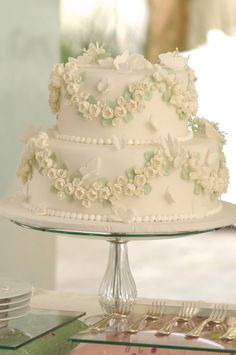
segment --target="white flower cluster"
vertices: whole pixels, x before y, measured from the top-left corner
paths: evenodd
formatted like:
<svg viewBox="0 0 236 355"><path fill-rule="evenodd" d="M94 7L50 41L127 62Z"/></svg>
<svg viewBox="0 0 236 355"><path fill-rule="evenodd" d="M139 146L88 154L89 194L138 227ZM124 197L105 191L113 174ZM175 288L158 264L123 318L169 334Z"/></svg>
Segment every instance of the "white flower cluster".
<svg viewBox="0 0 236 355"><path fill-rule="evenodd" d="M195 117L191 120L190 120L189 124L193 132L200 136L202 136L207 137L216 141L222 144L226 143L225 133L221 131L220 131L218 123L208 121L208 120L202 117Z"/></svg>
<svg viewBox="0 0 236 355"><path fill-rule="evenodd" d="M229 177L228 170L225 164L225 159L223 153L220 159L219 165L218 169L213 169L208 166L201 163L200 158L200 153L188 153L187 159L183 166L182 175L185 179L189 179L195 182L195 193L198 194L202 192L208 193L213 196L219 196L223 193L227 191L228 181L229 183Z"/></svg>
<svg viewBox="0 0 236 355"><path fill-rule="evenodd" d="M80 202L84 207L89 208L93 202L107 203L111 205L118 200L121 195L130 197L135 196L141 196L150 192L151 188L149 180L154 177L162 176L166 173L167 162L164 151L161 147L151 152L145 158L146 160L144 168L139 168L129 169L125 174L118 177L113 183L109 182L105 179L105 181L99 179L91 184L88 184L80 174L71 174L68 169L58 164L56 156L49 148L48 137L48 133L42 132L37 136L31 139L28 145L18 172L18 175L25 184L31 177L33 164L38 169L39 173L51 180L52 186L52 191L57 194L58 199L62 200L68 198Z"/></svg>
<svg viewBox="0 0 236 355"><path fill-rule="evenodd" d="M189 67L187 65L187 58L181 57L177 52L169 53L159 55L160 63L155 65L156 70L153 75L153 78L156 83L158 89L162 94L163 100L167 101L172 105L176 107L176 111L181 119L190 120L192 116L195 116L197 111L197 94L194 83L195 79L194 71Z"/></svg>
<svg viewBox="0 0 236 355"><path fill-rule="evenodd" d="M94 63L100 63L101 66L107 67L107 65L120 70L134 70L153 69L153 66L140 55L129 55L127 51L114 59L109 57L105 49L96 44L90 44L88 50L84 50L83 55L77 58L69 58L68 63L55 65L50 76L49 93L49 102L53 112L57 113L59 109L61 90L63 88L68 99L67 102L76 108L81 115L89 120L100 119L104 126L116 126L123 122L129 122L133 118L132 113L141 110L145 108L145 101L151 100L153 92L157 89L162 94L163 100L176 107L176 111L181 119L190 120L192 116L196 116L197 106L197 96L194 83L195 79L193 70L187 66L187 59L181 56L176 52L164 54L160 55L160 63L154 66L155 72L139 82L130 84L121 96L115 100L98 100L92 95L83 89L84 76L79 73L79 66ZM105 92L109 89L109 83L105 79L97 84L98 91Z"/></svg>
<svg viewBox="0 0 236 355"><path fill-rule="evenodd" d="M53 69L50 75L50 80L48 88L49 92L49 102L51 109L53 113L58 113L59 109L61 90L63 79L64 69L64 65L60 63L54 65Z"/></svg>
<svg viewBox="0 0 236 355"><path fill-rule="evenodd" d="M98 42L94 43L96 44L90 43L88 49L83 49L83 53L81 56L77 57L77 61L80 66L83 65L87 65L96 63L97 65L101 59L102 60L110 55L102 46L99 46Z"/></svg>

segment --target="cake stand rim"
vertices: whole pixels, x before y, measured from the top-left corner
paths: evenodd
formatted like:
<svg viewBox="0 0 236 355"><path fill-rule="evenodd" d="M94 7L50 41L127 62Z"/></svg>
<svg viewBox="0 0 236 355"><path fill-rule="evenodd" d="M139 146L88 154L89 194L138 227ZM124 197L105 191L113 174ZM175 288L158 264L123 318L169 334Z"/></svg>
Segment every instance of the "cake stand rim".
<svg viewBox="0 0 236 355"><path fill-rule="evenodd" d="M80 235L99 237L119 236L120 235L130 237L134 236L153 237L157 237L161 235L164 237L168 237L173 234L180 235L201 233L229 226L236 223L236 205L230 202L222 201L222 209L217 213L208 217L189 220L168 222L128 223L115 222L81 221L49 216L43 216L35 215L30 211L20 202L13 202L9 200L0 200L0 216L4 217L20 225L39 230L57 233L63 232L66 234L74 233Z"/></svg>

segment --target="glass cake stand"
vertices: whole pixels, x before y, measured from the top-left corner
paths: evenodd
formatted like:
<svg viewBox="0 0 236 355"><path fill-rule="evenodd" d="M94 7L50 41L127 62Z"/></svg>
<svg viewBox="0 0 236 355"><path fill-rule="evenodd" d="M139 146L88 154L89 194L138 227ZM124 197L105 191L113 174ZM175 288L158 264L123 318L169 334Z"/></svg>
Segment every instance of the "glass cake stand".
<svg viewBox="0 0 236 355"><path fill-rule="evenodd" d="M26 224L13 220L11 221L19 226L39 231L47 232L64 235L98 239L108 241L110 245L109 252L108 262L106 270L98 292L98 299L104 314L107 315L114 313L125 314L129 313L135 301L137 294L136 284L132 275L129 263L127 243L134 240L142 240L178 238L186 236L209 232L220 228L205 229L205 230L165 233L130 233L125 234L117 233L95 232L88 231L66 230L55 228L44 227L31 224Z"/></svg>

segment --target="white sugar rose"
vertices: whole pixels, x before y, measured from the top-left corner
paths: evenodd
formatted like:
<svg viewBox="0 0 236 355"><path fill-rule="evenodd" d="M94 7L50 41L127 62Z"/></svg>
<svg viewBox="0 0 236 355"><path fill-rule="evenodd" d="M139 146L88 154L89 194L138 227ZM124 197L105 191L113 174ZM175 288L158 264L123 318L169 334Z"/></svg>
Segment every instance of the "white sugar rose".
<svg viewBox="0 0 236 355"><path fill-rule="evenodd" d="M105 200L109 199L110 195L111 197L111 192L109 188L110 187L104 186L99 192L99 196L100 198Z"/></svg>
<svg viewBox="0 0 236 355"><path fill-rule="evenodd" d="M78 93L79 89L78 85L73 83L69 83L66 87L66 89L69 95L73 95L77 93Z"/></svg>
<svg viewBox="0 0 236 355"><path fill-rule="evenodd" d="M104 78L100 80L97 85L97 90L101 93L106 94L104 93L108 93L109 89L110 91L111 85L108 79L106 78Z"/></svg>
<svg viewBox="0 0 236 355"><path fill-rule="evenodd" d="M79 187L80 186L82 182L80 178L76 177L78 178L74 178L72 182L72 185L75 187Z"/></svg>
<svg viewBox="0 0 236 355"><path fill-rule="evenodd" d="M188 59L182 56L181 56L175 51L176 52L172 52L164 53L159 55L160 62L165 66L174 70L182 70L186 68L187 63Z"/></svg>
<svg viewBox="0 0 236 355"><path fill-rule="evenodd" d="M77 186L79 187L76 187L74 194L76 199L81 200L85 197L85 194L86 190L81 186Z"/></svg>
<svg viewBox="0 0 236 355"><path fill-rule="evenodd" d="M46 132L42 132L36 137L35 142L35 144L36 148L41 149L43 149L47 147L48 145L48 136Z"/></svg>
<svg viewBox="0 0 236 355"><path fill-rule="evenodd" d="M86 100L88 100L89 96L88 91L87 93L84 89L83 91L80 91L79 94L80 98Z"/></svg>
<svg viewBox="0 0 236 355"><path fill-rule="evenodd" d="M102 115L104 119L109 119L113 118L114 114L113 109L111 107L107 106L105 106L102 111Z"/></svg>
<svg viewBox="0 0 236 355"><path fill-rule="evenodd" d="M103 187L103 184L99 181L95 181L93 184L93 188L98 191Z"/></svg>
<svg viewBox="0 0 236 355"><path fill-rule="evenodd" d="M65 185L65 180L62 178L57 178L54 182L54 187L58 190L63 190Z"/></svg>
<svg viewBox="0 0 236 355"><path fill-rule="evenodd" d="M90 109L90 105L89 102L85 101L80 101L78 106L79 112L84 113L88 113L89 109Z"/></svg>
<svg viewBox="0 0 236 355"><path fill-rule="evenodd" d="M65 195L66 194L70 196L74 193L74 185L73 187L72 183L68 183L70 182L66 183L66 184L64 188Z"/></svg>
<svg viewBox="0 0 236 355"><path fill-rule="evenodd" d="M126 106L127 110L130 112L137 110L138 105L137 102L137 101L131 99L127 101Z"/></svg>
<svg viewBox="0 0 236 355"><path fill-rule="evenodd" d="M146 59L145 59L143 55L139 54L132 54L128 57L127 61L127 65L128 63L129 70L133 70L138 71L146 69L150 69L152 68L152 64Z"/></svg>
<svg viewBox="0 0 236 355"><path fill-rule="evenodd" d="M112 120L112 126L115 127L121 124L122 120L122 119L118 117L114 117Z"/></svg>
<svg viewBox="0 0 236 355"><path fill-rule="evenodd" d="M61 178L66 178L68 175L68 171L64 169L58 169L57 172L57 176Z"/></svg>
<svg viewBox="0 0 236 355"><path fill-rule="evenodd" d="M53 66L53 71L52 69L53 73L54 73L59 76L62 76L64 72L64 64L62 63L58 63Z"/></svg>
<svg viewBox="0 0 236 355"><path fill-rule="evenodd" d="M134 180L134 184L138 186L143 186L147 181L147 180L144 174L139 174L135 176Z"/></svg>
<svg viewBox="0 0 236 355"><path fill-rule="evenodd" d="M142 100L144 96L144 91L139 89L138 89L136 90L135 90L132 96L134 100L138 102L141 101L142 101Z"/></svg>
<svg viewBox="0 0 236 355"><path fill-rule="evenodd" d="M125 117L127 113L127 111L125 107L123 106L116 106L114 110L114 113L116 117L121 118Z"/></svg>
<svg viewBox="0 0 236 355"><path fill-rule="evenodd" d="M84 199L83 201L82 199L82 206L86 208L90 208L91 207L91 203L88 199Z"/></svg>
<svg viewBox="0 0 236 355"><path fill-rule="evenodd" d="M47 171L47 175L49 179L56 179L57 177L57 170L54 168L49 168Z"/></svg>
<svg viewBox="0 0 236 355"><path fill-rule="evenodd" d="M91 104L89 110L90 118L97 118L99 115L101 111L101 108L95 104Z"/></svg>
<svg viewBox="0 0 236 355"><path fill-rule="evenodd" d="M128 181L127 177L125 176L119 176L117 179L117 183L122 186L124 186Z"/></svg>
<svg viewBox="0 0 236 355"><path fill-rule="evenodd" d="M58 191L57 194L58 199L60 200L64 200L66 197L65 193L62 191Z"/></svg>
<svg viewBox="0 0 236 355"><path fill-rule="evenodd" d="M135 192L136 188L136 186L135 185L131 183L127 183L123 188L124 194L127 196L133 196Z"/></svg>
<svg viewBox="0 0 236 355"><path fill-rule="evenodd" d="M120 195L122 192L122 186L117 183L113 185L112 189L112 193L115 195Z"/></svg>
<svg viewBox="0 0 236 355"><path fill-rule="evenodd" d="M117 100L117 104L120 106L124 106L125 104L125 100L123 96L120 96Z"/></svg>
<svg viewBox="0 0 236 355"><path fill-rule="evenodd" d="M53 73L51 73L50 76L50 85L55 88L59 88L58 89L62 86L61 85L62 80L60 76Z"/></svg>
<svg viewBox="0 0 236 355"><path fill-rule="evenodd" d="M95 189L91 187L91 189L90 187L86 193L86 196L89 201L95 201L98 197L98 193L96 189L95 191Z"/></svg>

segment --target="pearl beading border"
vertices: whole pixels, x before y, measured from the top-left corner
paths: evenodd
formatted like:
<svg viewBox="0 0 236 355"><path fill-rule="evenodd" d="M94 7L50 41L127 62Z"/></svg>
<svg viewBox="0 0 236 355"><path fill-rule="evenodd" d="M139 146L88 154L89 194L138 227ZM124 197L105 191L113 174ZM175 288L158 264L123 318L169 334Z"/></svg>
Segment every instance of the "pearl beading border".
<svg viewBox="0 0 236 355"><path fill-rule="evenodd" d="M112 138L99 138L83 137L66 135L60 134L56 131L54 131L53 134L54 138L63 141L75 143L80 143L96 145L113 145L113 141ZM126 144L128 145L132 145L136 146L141 145L148 145L157 144L160 142L160 138L156 138L158 139L127 139ZM178 142L185 142L191 140L193 137L193 132L190 131L188 135L185 137L177 137Z"/></svg>
<svg viewBox="0 0 236 355"><path fill-rule="evenodd" d="M112 215L92 214L85 214L67 211L62 211L50 208L44 207L38 207L27 204L24 206L30 211L36 215L42 216L46 216L62 218L85 221L110 222L117 222ZM135 216L133 221L130 223L139 223L143 222L147 223L154 222L169 222L186 220L197 219L208 217L217 213L222 209L222 204L208 211L204 214L184 214L168 216L166 215L153 215L139 216Z"/></svg>

